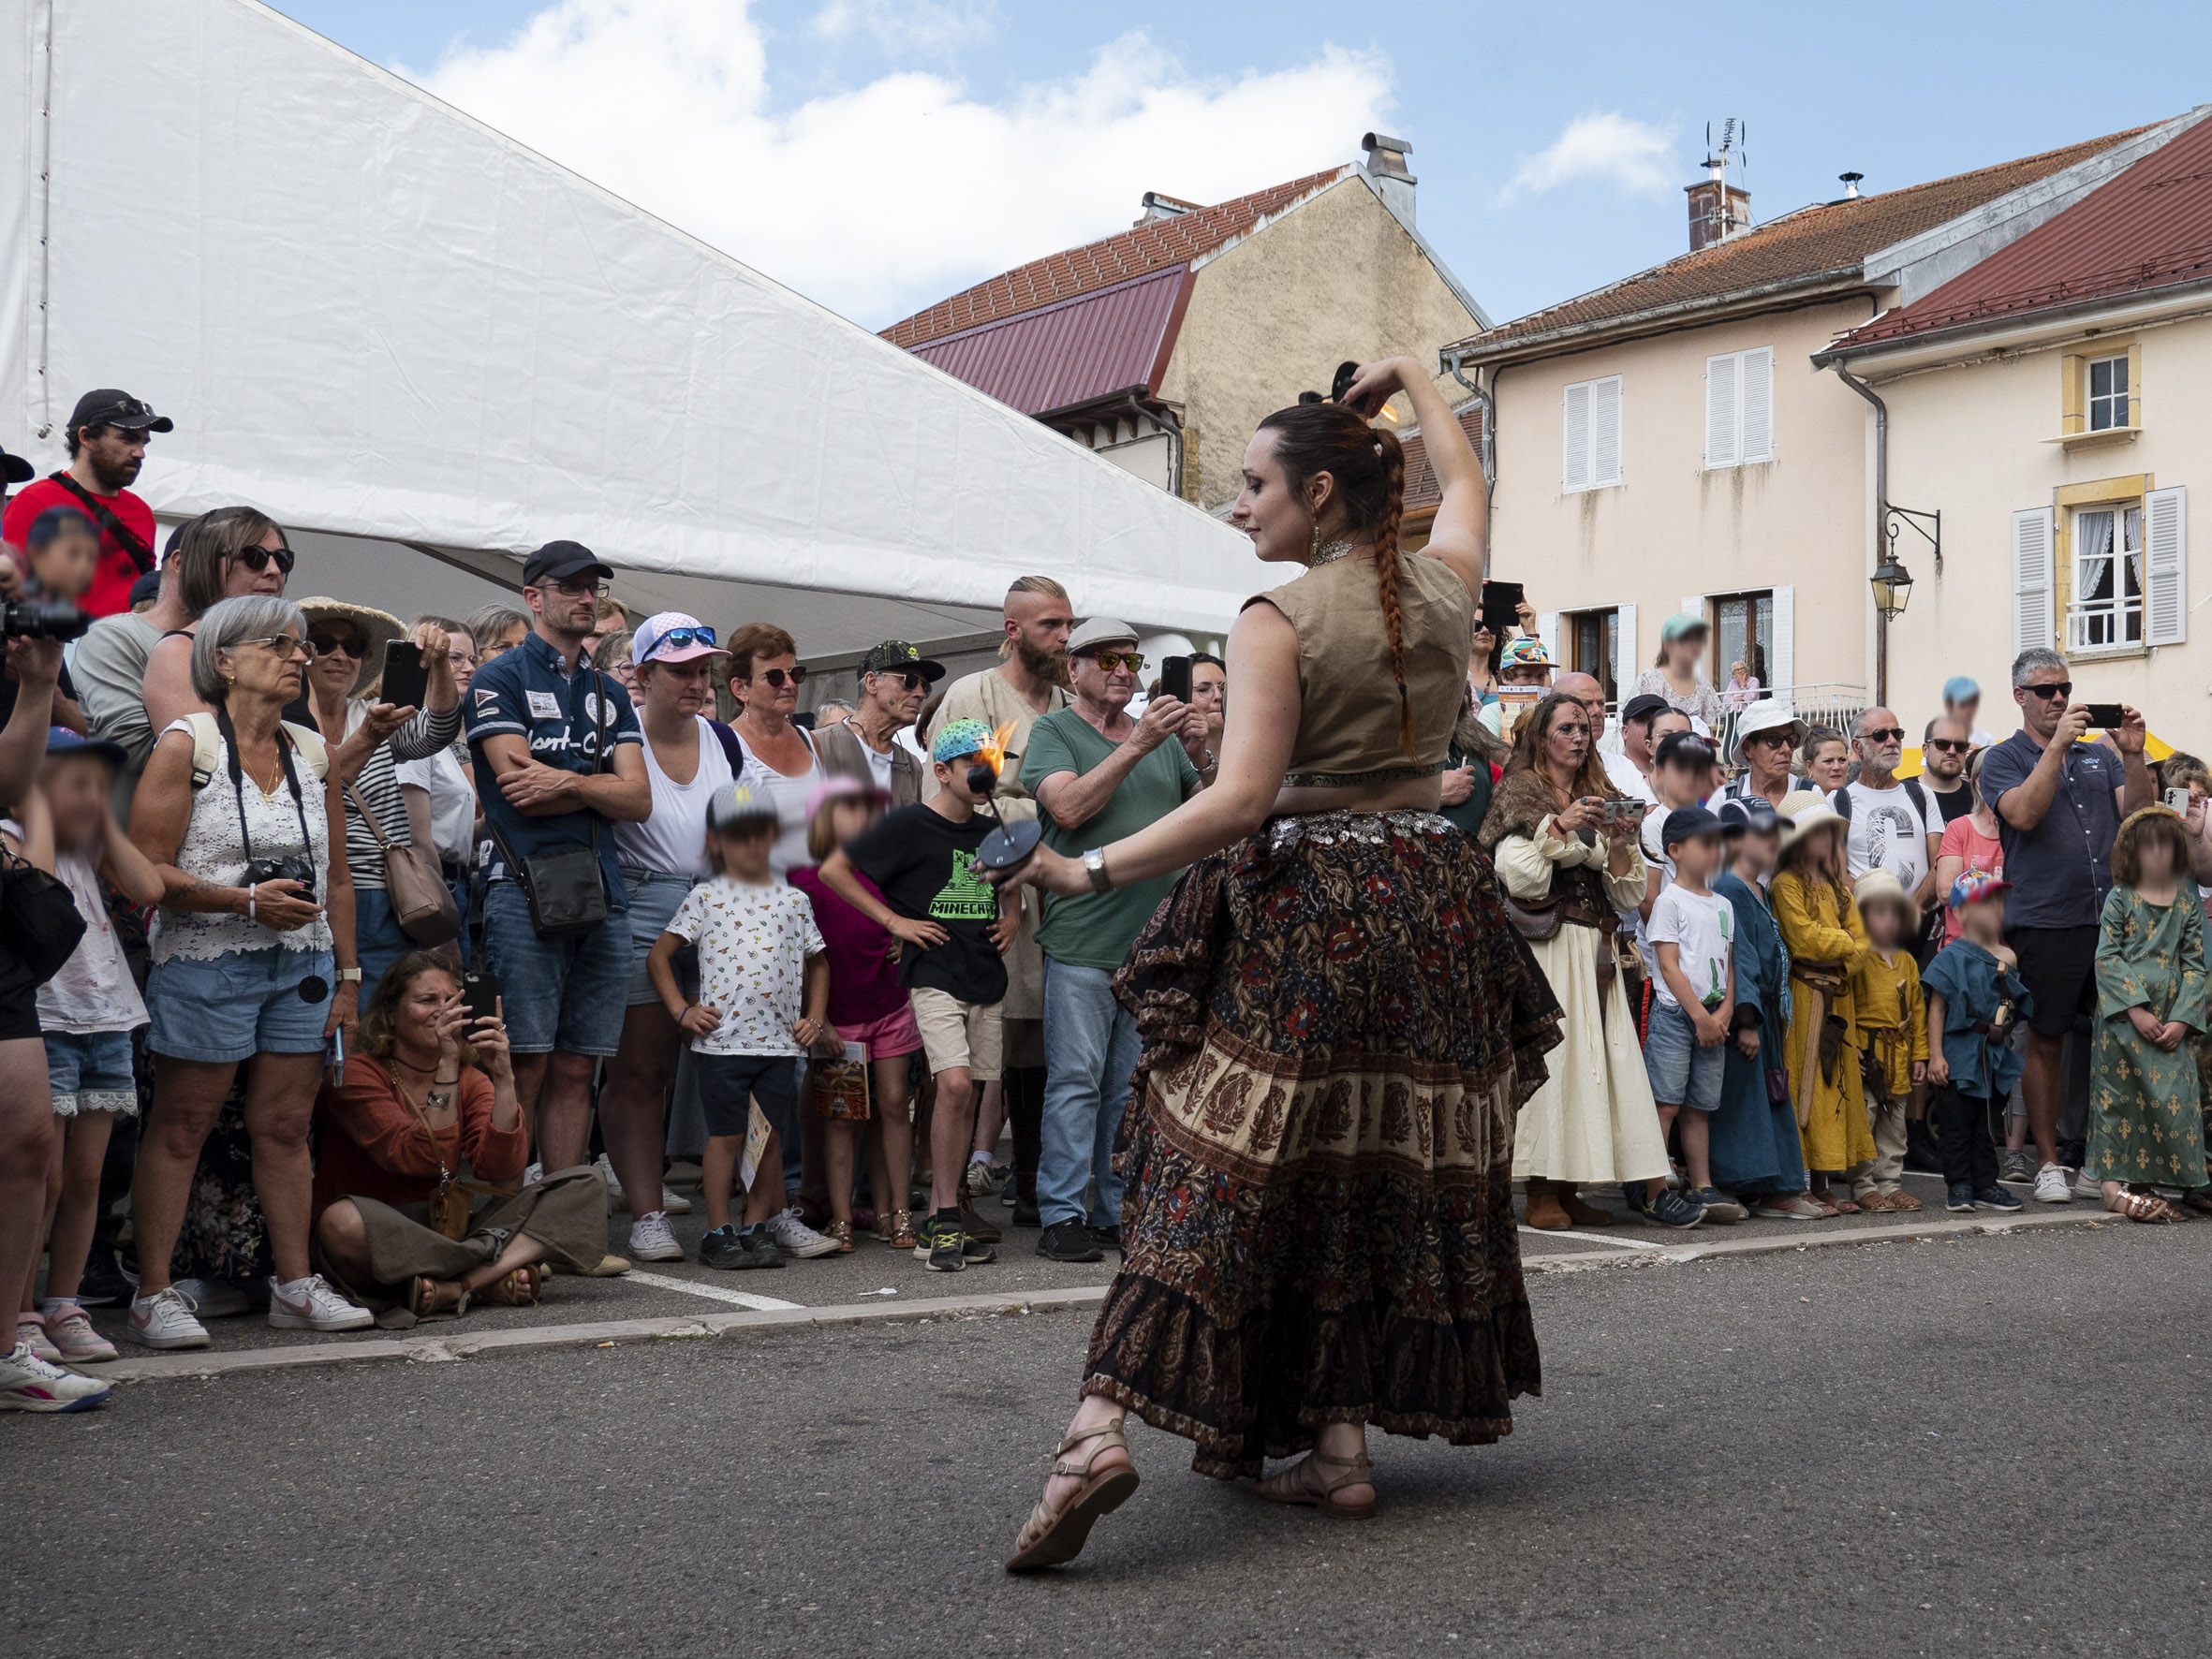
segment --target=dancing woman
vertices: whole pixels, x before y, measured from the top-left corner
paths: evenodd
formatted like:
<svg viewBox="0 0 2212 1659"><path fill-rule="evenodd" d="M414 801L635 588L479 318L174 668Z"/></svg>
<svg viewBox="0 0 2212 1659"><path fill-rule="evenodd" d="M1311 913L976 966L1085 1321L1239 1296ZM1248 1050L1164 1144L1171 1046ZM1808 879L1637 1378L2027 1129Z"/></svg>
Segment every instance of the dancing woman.
<svg viewBox="0 0 2212 1659"><path fill-rule="evenodd" d="M1231 703L1217 784L1146 830L1071 859L1042 849L1014 877L1071 897L1191 866L1134 945L1114 986L1145 1038L1125 1124L1124 1263L1095 1328L1077 1412L1008 1567L1018 1572L1066 1561L1138 1484L1123 1431L1127 1411L1195 1442L1194 1469L1222 1478L1261 1475L1266 1455L1310 1454L1258 1489L1263 1497L1362 1519L1375 1508L1365 1428L1478 1445L1511 1431L1510 1400L1540 1387L1538 1350L1518 1257L1510 1186L1515 1110L1542 1079L1559 1008L1504 913L1489 859L1438 815L1440 771L1462 698L1485 536L1485 486L1474 453L1418 363L1399 358L1365 367L1341 404L1301 404L1266 418L1248 447L1231 522L1252 537L1259 559L1307 566L1294 580L1249 601L1229 637ZM1424 554L1397 550L1405 464L1399 441L1363 414L1402 389L1427 435L1444 496Z"/></svg>

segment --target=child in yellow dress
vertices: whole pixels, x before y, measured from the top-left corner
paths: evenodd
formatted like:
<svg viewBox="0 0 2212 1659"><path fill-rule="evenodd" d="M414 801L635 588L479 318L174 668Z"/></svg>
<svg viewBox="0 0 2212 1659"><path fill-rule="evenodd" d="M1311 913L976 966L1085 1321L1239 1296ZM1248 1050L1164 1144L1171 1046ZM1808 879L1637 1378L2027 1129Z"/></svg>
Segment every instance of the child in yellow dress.
<svg viewBox="0 0 2212 1659"><path fill-rule="evenodd" d="M1922 1202L1902 1189L1900 1180L1907 1146L1907 1113L1914 1091L1924 1082L1929 1051L1924 995L1915 962L1908 945L1921 926L1919 910L1895 876L1886 870L1875 868L1858 879L1852 894L1871 947L1851 975L1851 995L1865 1109L1875 1148L1875 1155L1851 1169L1853 1198L1863 1211L1919 1211Z"/></svg>
<svg viewBox="0 0 2212 1659"><path fill-rule="evenodd" d="M1851 888L1844 880L1839 831L1845 821L1814 791L1800 791L1781 804L1787 827L1770 893L1774 917L1790 955L1791 1002L1786 1060L1810 1185L1806 1197L1830 1215L1858 1211L1858 1204L1829 1188L1828 1180L1873 1160L1876 1150L1863 1104L1858 1050L1851 1038L1855 1028L1851 976L1870 947Z"/></svg>

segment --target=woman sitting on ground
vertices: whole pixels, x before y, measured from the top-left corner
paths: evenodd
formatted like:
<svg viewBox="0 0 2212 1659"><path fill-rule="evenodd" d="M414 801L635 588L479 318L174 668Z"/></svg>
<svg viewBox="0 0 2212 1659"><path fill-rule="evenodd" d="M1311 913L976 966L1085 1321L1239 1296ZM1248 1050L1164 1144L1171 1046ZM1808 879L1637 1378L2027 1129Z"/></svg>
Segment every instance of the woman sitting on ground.
<svg viewBox="0 0 2212 1659"><path fill-rule="evenodd" d="M588 1274L607 1251L607 1189L591 1167L564 1170L509 1197L478 1182L510 1183L521 1177L529 1154L503 1020L498 1014L470 1020L450 962L419 950L401 957L385 975L361 1019L360 1049L347 1056L343 1084L324 1086L314 1109L321 1138L314 1186L314 1247L320 1272L392 1325L408 1323L391 1314L460 1314L473 1301L522 1307L538 1301L545 1261ZM435 1200L450 1182L446 1202L467 1207L469 1194L489 1194L492 1202L469 1217L457 1240L434 1227Z"/></svg>

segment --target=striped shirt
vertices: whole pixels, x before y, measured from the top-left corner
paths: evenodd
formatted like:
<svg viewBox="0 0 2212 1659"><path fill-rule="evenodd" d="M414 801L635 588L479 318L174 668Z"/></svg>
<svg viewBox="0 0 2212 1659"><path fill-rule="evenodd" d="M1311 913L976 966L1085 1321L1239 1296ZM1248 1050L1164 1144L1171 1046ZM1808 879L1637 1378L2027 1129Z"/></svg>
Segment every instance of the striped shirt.
<svg viewBox="0 0 2212 1659"><path fill-rule="evenodd" d="M459 704L442 714L423 710L371 754L353 787L367 803L391 844L411 846L411 838L396 771L397 761L422 759L455 742L464 717ZM347 858L354 887L383 890L387 886L384 851L349 792L346 798ZM355 699L348 703L345 731L350 738L366 719L367 699Z"/></svg>

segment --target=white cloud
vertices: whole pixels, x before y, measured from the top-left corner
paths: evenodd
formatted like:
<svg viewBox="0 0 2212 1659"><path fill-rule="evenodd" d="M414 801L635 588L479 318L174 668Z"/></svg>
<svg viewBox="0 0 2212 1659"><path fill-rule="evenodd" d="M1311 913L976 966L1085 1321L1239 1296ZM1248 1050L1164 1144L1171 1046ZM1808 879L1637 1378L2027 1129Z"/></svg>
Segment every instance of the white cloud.
<svg viewBox="0 0 2212 1659"><path fill-rule="evenodd" d="M948 55L958 47L987 39L995 32L997 7L992 0L978 4L950 4L940 0L830 0L811 22L811 32L824 39L838 43L863 35L885 51Z"/></svg>
<svg viewBox="0 0 2212 1659"><path fill-rule="evenodd" d="M1633 195L1663 194L1681 184L1672 153L1676 128L1640 122L1615 111L1585 115L1571 122L1550 146L1534 155L1525 155L1498 198L1504 203L1522 194L1543 193L1581 180L1610 180L1618 189Z"/></svg>
<svg viewBox="0 0 2212 1659"><path fill-rule="evenodd" d="M745 6L706 0L558 0L502 46L459 51L420 80L434 94L837 311L878 327L1001 269L1128 227L1146 188L1209 202L1355 158L1358 136L1390 110L1387 65L1372 56L1325 47L1298 67L1231 78L1197 78L1138 33L1101 47L1079 75L1015 89L998 103L976 99L953 77L908 70L772 111L767 44Z"/></svg>

